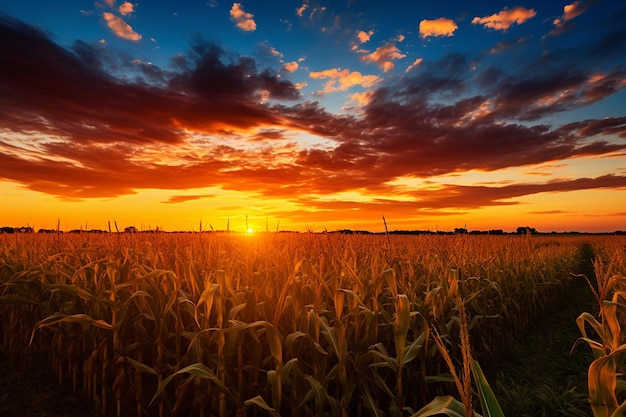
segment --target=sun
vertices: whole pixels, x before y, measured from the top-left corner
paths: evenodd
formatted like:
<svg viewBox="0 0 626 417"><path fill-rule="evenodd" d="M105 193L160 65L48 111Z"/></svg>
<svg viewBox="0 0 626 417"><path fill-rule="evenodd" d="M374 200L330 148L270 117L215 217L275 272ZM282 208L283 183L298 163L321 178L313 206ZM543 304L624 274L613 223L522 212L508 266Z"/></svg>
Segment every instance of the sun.
<svg viewBox="0 0 626 417"><path fill-rule="evenodd" d="M248 227L246 231L248 233L246 234L250 234L254 233L254 230L252 228Z"/></svg>

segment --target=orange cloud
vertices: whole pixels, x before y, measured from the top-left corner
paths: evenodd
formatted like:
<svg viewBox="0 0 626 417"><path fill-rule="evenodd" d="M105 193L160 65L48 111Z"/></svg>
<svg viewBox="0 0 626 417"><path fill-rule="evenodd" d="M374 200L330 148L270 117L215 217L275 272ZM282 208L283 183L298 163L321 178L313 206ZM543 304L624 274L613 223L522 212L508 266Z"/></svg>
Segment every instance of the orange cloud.
<svg viewBox="0 0 626 417"><path fill-rule="evenodd" d="M170 198L166 201L164 201L164 203L173 204L179 203L183 203L187 201L189 201L207 198L213 198L216 196L213 194L202 194L198 195L180 195L170 196Z"/></svg>
<svg viewBox="0 0 626 417"><path fill-rule="evenodd" d="M122 38L134 41L142 40L142 36L133 30L134 29L120 18L116 16L109 12L104 12L103 16L106 21L108 26L114 33L116 35Z"/></svg>
<svg viewBox="0 0 626 417"><path fill-rule="evenodd" d="M357 38L359 39L360 43L365 43L369 41L371 37L374 33L373 30L367 31L369 32L359 31L357 34Z"/></svg>
<svg viewBox="0 0 626 417"><path fill-rule="evenodd" d="M373 52L369 54L362 57L361 60L367 63L374 63L384 70L385 73L394 68L393 60L400 59L406 57L406 55L401 53L397 47L393 43L389 43L379 47Z"/></svg>
<svg viewBox="0 0 626 417"><path fill-rule="evenodd" d="M499 30L506 30L514 24L521 24L528 20L536 15L536 11L532 9L526 9L522 7L517 7L513 9L505 9L498 13L484 17L474 17L471 24L480 24L488 28Z"/></svg>
<svg viewBox="0 0 626 417"><path fill-rule="evenodd" d="M582 2L580 1L575 1L574 3L567 5L564 6L564 14L563 18L565 21L570 20L574 18L583 13L586 9L585 7L582 7Z"/></svg>
<svg viewBox="0 0 626 417"><path fill-rule="evenodd" d="M126 1L121 5L119 7L119 12L124 16L131 15L134 11L134 6L131 2Z"/></svg>
<svg viewBox="0 0 626 417"><path fill-rule="evenodd" d="M452 19L442 18L431 20L427 20L425 19L420 22L419 27L420 36L424 38L431 36L452 36L454 32L458 27L456 23Z"/></svg>
<svg viewBox="0 0 626 417"><path fill-rule="evenodd" d="M245 31L256 31L256 24L253 18L253 14L245 12L241 4L239 3L233 3L230 13L232 19L236 24L236 26Z"/></svg>
<svg viewBox="0 0 626 417"><path fill-rule="evenodd" d="M586 1L578 0L570 4L564 6L564 12L562 16L558 18L554 19L553 23L555 27L548 35L558 35L563 33L570 29L572 26L570 21L587 11L595 2L595 0Z"/></svg>
<svg viewBox="0 0 626 417"><path fill-rule="evenodd" d="M370 87L381 81L380 77L373 75L363 75L357 71L351 72L347 69L342 70L333 68L333 69L324 70L319 72L312 72L308 75L314 79L323 79L327 78L331 79L324 85L323 93L326 93L340 91L345 91L354 86Z"/></svg>
<svg viewBox="0 0 626 417"><path fill-rule="evenodd" d="M286 63L285 63L282 68L289 72L295 72L299 67L299 66L298 62L294 61Z"/></svg>
<svg viewBox="0 0 626 417"><path fill-rule="evenodd" d="M405 73L408 72L417 67L423 62L423 58L418 58L410 65L409 65L405 71Z"/></svg>
<svg viewBox="0 0 626 417"><path fill-rule="evenodd" d="M371 102L373 94L370 90L365 92L358 92L351 95L350 98L349 104L355 103L358 107L363 107L367 105Z"/></svg>
<svg viewBox="0 0 626 417"><path fill-rule="evenodd" d="M296 14L300 17L302 17L307 8L309 7L308 4L304 3L302 6L297 9L296 10Z"/></svg>

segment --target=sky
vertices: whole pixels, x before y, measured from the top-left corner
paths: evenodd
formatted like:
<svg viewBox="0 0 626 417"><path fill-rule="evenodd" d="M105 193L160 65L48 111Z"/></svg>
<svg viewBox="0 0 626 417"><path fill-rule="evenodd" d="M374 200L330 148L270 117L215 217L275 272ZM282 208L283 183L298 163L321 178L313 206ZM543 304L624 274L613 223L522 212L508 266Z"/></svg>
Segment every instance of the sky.
<svg viewBox="0 0 626 417"><path fill-rule="evenodd" d="M339 229L384 230L383 216L389 230L513 230L522 225L545 231L609 232L626 228L626 3L612 0L544 1L301 1L116 1L37 1L0 3L0 222L2 226L73 229L106 229L109 223L141 229L186 230L265 230L330 231Z"/></svg>

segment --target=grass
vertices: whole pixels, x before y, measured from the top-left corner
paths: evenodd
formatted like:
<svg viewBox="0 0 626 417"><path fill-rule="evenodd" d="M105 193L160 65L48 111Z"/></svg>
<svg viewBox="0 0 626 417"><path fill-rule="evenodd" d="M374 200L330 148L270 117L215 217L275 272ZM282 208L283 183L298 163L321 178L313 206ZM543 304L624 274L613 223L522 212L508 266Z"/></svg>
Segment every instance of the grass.
<svg viewBox="0 0 626 417"><path fill-rule="evenodd" d="M56 377L48 368L42 358L37 359L31 358L26 366L18 368L15 364L6 354L2 353L0 357L0 416L8 417L100 417L98 411L82 393L74 392L68 385L59 385Z"/></svg>
<svg viewBox="0 0 626 417"><path fill-rule="evenodd" d="M504 347L490 368L495 392L506 415L524 417L573 416L592 416L587 395L587 370L593 359L591 351L582 345L570 352L574 343L581 335L575 322L581 312L597 310L597 302L583 277L572 282L565 290L541 315L540 319L533 321L533 325L525 331L513 342ZM580 248L580 261L577 271L593 280L593 261L595 254L591 245L585 242Z"/></svg>

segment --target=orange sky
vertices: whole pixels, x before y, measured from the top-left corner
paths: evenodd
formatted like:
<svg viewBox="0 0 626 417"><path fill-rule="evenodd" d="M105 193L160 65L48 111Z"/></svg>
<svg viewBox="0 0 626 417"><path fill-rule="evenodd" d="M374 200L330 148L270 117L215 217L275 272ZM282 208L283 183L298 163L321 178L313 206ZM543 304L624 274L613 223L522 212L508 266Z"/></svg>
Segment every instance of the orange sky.
<svg viewBox="0 0 626 417"><path fill-rule="evenodd" d="M454 2L454 12L441 8L436 11L414 8L414 16L386 16L305 2L300 7L266 8L251 3L217 4L199 11L215 22L224 41L209 41L211 32L185 38L185 43L167 44L168 30L198 27L193 13L157 17L147 4L142 10L127 2L109 1L61 18L14 4L16 18L0 12L0 226L55 228L59 220L62 229L108 229L108 224L173 230L224 229L243 231L247 223L256 230L322 230L351 229L384 230L383 215L390 230L514 229L528 225L540 231L607 232L626 229L626 38L619 10L601 9L588 0L551 7L541 2L525 7L466 10L466 2Z"/></svg>

